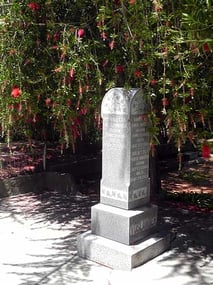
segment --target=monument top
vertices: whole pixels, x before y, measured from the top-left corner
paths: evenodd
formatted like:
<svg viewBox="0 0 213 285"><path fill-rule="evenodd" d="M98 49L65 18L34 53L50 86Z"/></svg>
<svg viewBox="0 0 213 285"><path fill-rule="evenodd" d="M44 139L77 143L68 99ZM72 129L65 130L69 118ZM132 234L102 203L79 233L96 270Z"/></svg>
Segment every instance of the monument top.
<svg viewBox="0 0 213 285"><path fill-rule="evenodd" d="M128 90L124 88L111 88L105 95L103 99L102 104L101 112L102 116L111 114L124 115L135 115L139 114L140 115L146 112L147 112L147 106L145 102L143 93L142 89L133 88L133 89Z"/></svg>

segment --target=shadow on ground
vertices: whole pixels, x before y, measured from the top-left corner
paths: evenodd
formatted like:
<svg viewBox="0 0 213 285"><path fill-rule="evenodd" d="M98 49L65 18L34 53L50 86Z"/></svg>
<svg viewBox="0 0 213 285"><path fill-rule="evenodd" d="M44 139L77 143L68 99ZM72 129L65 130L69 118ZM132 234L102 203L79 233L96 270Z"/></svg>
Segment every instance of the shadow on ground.
<svg viewBox="0 0 213 285"><path fill-rule="evenodd" d="M213 277L211 269L213 265L213 214L210 212L203 212L195 211L179 208L169 203L162 203L159 208L159 219L160 223L165 223L171 226L176 233L176 239L173 241L171 249L168 254L167 254L159 260L159 265L166 266L168 267L168 277L176 276L185 274L193 278L193 282L186 282L187 285L197 284L202 285L213 284ZM212 283L208 283L211 277ZM197 280L195 284L194 278Z"/></svg>
<svg viewBox="0 0 213 285"><path fill-rule="evenodd" d="M90 207L97 202L97 196L86 196L78 195L74 197L55 192L49 192L41 194L35 194L31 193L5 198L0 200L0 248L1 254L0 258L1 284L25 284L29 285L34 284L41 284L40 282L49 278L49 276L66 264L72 261L76 255L76 237L82 232L87 230L90 226ZM89 266L81 268L81 264L75 264L75 268L83 272L86 277L89 271Z"/></svg>
<svg viewBox="0 0 213 285"><path fill-rule="evenodd" d="M86 194L80 194L75 196L54 192L48 192L40 194L29 193L2 199L0 201L0 260L1 282L3 284L11 285L60 284L93 284L91 273L97 265L82 260L77 257L76 250L76 239L79 234L90 228L90 210L91 206L97 203L99 199L97 193L97 184L93 184L94 189L90 189L90 195ZM171 250L161 256L154 261L160 270L166 269L166 275L162 277L161 281L186 274L193 280L178 284L191 285L209 285L211 277L213 282L212 273L210 269L213 258L213 214L209 212L202 212L192 211L180 208L169 203L159 202L159 223L169 225L176 234L176 239L172 242ZM114 282L104 284L114 285ZM137 273L138 268L132 271ZM146 264L143 269L146 270ZM85 192L85 187L82 192Z"/></svg>

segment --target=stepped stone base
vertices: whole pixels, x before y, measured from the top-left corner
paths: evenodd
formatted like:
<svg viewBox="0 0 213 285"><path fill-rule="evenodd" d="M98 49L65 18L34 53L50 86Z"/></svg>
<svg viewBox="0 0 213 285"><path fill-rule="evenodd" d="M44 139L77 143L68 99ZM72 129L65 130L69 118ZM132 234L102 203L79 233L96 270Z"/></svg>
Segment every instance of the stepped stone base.
<svg viewBox="0 0 213 285"><path fill-rule="evenodd" d="M135 245L125 245L121 243L92 234L90 230L81 235L78 239L78 255L83 258L87 259L109 267L114 269L123 270L130 270L136 267L145 263L150 260L159 255L170 247L171 239L172 238L170 233L159 234L159 233L150 236L146 239L139 243Z"/></svg>
<svg viewBox="0 0 213 285"><path fill-rule="evenodd" d="M93 234L104 237L108 239L116 241L127 245L134 244L140 240L144 239L148 235L152 234L155 229L157 221L157 206L152 204L148 205L132 210L128 210L122 209L99 203L91 208L91 229Z"/></svg>

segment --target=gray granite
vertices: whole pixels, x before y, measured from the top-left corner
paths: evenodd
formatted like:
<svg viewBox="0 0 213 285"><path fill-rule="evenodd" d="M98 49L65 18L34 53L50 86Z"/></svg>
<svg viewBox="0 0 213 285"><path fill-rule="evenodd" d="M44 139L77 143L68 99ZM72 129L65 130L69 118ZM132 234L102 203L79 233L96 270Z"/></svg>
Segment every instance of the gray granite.
<svg viewBox="0 0 213 285"><path fill-rule="evenodd" d="M126 209L131 209L146 204L149 200L150 187L149 174L149 142L148 123L145 116L147 112L142 90L134 89L128 92L122 88L113 88L105 96L102 103L103 131L103 149L101 189L101 202L110 205Z"/></svg>
<svg viewBox="0 0 213 285"><path fill-rule="evenodd" d="M40 173L28 174L6 179L0 180L0 197L5 197L18 194L31 192L38 193L46 191L51 191L51 190L60 192L65 193L76 194L76 187L75 182L71 174L69 173L45 172Z"/></svg>
<svg viewBox="0 0 213 285"><path fill-rule="evenodd" d="M157 206L155 205L144 206L133 210L126 210L102 204L98 204L93 206L91 211L92 215L92 219L91 226L92 233L127 245L133 244L141 240L153 232L155 228L157 221Z"/></svg>
<svg viewBox="0 0 213 285"><path fill-rule="evenodd" d="M162 253L170 247L171 238L169 233L164 233L161 235L158 233L135 245L125 245L121 243L92 234L90 230L78 237L78 253L80 257L88 259L109 267L120 270L124 270L128 271L138 266L143 264Z"/></svg>
<svg viewBox="0 0 213 285"><path fill-rule="evenodd" d="M107 92L102 102L103 134L102 167L102 174L100 194L100 203L92 207L91 214L91 231L81 235L78 240L78 252L79 256L89 259L116 269L129 270L139 265L144 263L168 249L170 242L170 234L168 233L160 236L156 234L157 218L157 212L158 206L150 204L149 152L149 138L147 114L147 107L144 100L144 96L141 89L133 89L128 91L123 88L113 88Z"/></svg>

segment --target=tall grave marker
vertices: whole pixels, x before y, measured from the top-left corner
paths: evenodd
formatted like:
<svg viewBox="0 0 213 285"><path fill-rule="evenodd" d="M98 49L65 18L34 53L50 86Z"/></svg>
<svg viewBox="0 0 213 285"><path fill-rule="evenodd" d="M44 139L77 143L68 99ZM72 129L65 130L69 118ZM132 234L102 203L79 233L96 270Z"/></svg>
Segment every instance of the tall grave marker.
<svg viewBox="0 0 213 285"><path fill-rule="evenodd" d="M78 252L80 256L116 269L129 270L146 262L166 250L170 245L170 234L161 235L156 229L157 221L157 206L150 203L149 157L149 141L148 122L146 118L146 114L147 110L142 90L140 89L132 89L129 91L123 88L114 88L106 93L102 103L103 132L102 175L100 194L100 203L92 207L91 212L91 230L81 235L78 240Z"/></svg>

